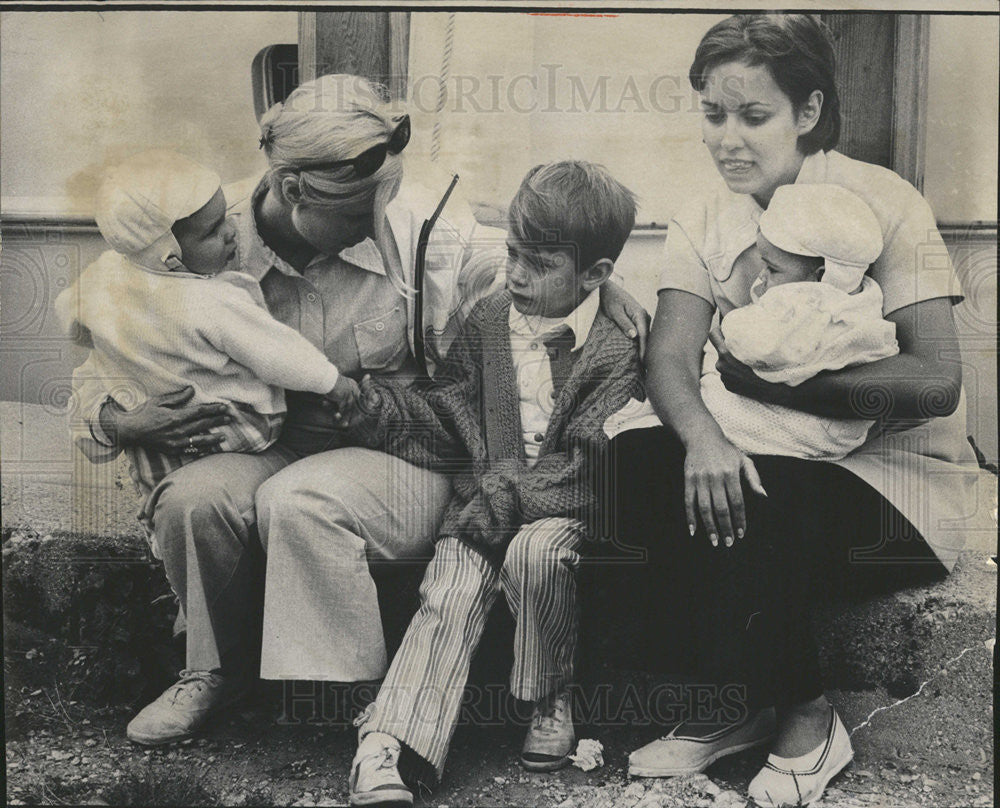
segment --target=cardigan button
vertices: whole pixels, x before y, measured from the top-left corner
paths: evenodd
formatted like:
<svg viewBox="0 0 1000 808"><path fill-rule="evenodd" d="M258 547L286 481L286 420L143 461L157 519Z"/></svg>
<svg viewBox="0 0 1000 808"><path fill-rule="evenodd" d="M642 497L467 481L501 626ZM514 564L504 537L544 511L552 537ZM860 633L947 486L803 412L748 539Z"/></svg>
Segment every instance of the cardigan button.
<svg viewBox="0 0 1000 808"><path fill-rule="evenodd" d="M540 443L544 440L544 434L540 432L534 434L534 441Z"/></svg>

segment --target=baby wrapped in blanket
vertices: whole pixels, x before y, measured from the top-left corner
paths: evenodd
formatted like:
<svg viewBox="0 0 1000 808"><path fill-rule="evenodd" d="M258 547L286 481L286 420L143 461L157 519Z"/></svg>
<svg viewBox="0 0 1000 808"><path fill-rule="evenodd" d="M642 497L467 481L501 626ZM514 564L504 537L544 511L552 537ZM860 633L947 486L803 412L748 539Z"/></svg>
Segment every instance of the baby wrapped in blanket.
<svg viewBox="0 0 1000 808"><path fill-rule="evenodd" d="M729 313L721 322L721 331L732 354L766 381L795 386L821 372L867 363L895 355L899 351L894 324L882 319L882 289L864 272L883 250L882 230L872 210L858 196L840 186L820 184L796 184L779 187L760 219L757 247L765 267L751 289L752 303ZM780 455L827 460L841 459L864 442L874 421L863 419L830 419L752 399L727 391L716 368L718 355L711 343L706 345L701 386L703 400L729 440L746 453Z"/></svg>

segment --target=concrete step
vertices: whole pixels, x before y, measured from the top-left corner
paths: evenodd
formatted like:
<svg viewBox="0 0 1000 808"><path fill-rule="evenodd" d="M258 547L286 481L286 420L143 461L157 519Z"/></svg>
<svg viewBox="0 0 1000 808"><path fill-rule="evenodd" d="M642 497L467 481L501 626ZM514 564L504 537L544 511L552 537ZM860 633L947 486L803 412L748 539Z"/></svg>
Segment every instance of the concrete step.
<svg viewBox="0 0 1000 808"><path fill-rule="evenodd" d="M37 405L0 402L3 467L4 587L5 617L76 646L94 648L111 645L134 667L160 665L170 644L172 598L159 566L153 562L134 516L140 504L122 463L95 467L71 450L62 413ZM898 698L911 694L943 664L966 648L984 643L995 635L997 567L981 552L963 555L951 576L941 581L874 598L826 604L816 615L817 635L828 686L854 692L882 688ZM404 601L386 611L393 623L388 633L396 638L405 627L407 611L414 607L414 582L408 582ZM149 658L138 652L147 646L159 649ZM499 617L497 632L509 629Z"/></svg>

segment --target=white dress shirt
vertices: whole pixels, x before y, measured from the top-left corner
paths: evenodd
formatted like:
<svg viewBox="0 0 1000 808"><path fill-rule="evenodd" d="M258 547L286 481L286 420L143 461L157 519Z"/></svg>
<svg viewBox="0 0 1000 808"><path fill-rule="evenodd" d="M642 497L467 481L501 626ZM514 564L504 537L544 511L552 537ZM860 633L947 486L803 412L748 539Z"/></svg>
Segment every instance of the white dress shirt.
<svg viewBox="0 0 1000 808"><path fill-rule="evenodd" d="M555 393L550 362L545 341L565 326L570 329L574 338L573 351L577 351L585 343L599 308L599 294L595 289L571 312L564 318L552 318L521 314L512 304L509 316L511 349L520 403L520 413L525 451L529 466L536 462L551 416L555 400Z"/></svg>

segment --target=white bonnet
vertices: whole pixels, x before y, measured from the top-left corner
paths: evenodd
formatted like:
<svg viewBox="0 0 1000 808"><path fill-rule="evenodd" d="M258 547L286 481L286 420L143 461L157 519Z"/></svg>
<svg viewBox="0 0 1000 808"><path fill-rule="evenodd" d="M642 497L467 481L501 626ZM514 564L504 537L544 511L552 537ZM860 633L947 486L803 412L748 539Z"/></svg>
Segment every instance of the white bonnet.
<svg viewBox="0 0 1000 808"><path fill-rule="evenodd" d="M156 270L179 268L181 250L171 231L174 223L195 213L210 201L220 188L220 178L216 173L180 154L165 150L151 150L136 155L107 171L97 194L95 218L102 235L111 247L141 265Z"/></svg>
<svg viewBox="0 0 1000 808"><path fill-rule="evenodd" d="M877 259L884 248L881 227L871 208L856 194L838 185L798 183L778 187L759 221L760 233L773 245L789 253L823 258L825 263L822 281L849 293L858 287L869 265Z"/></svg>

